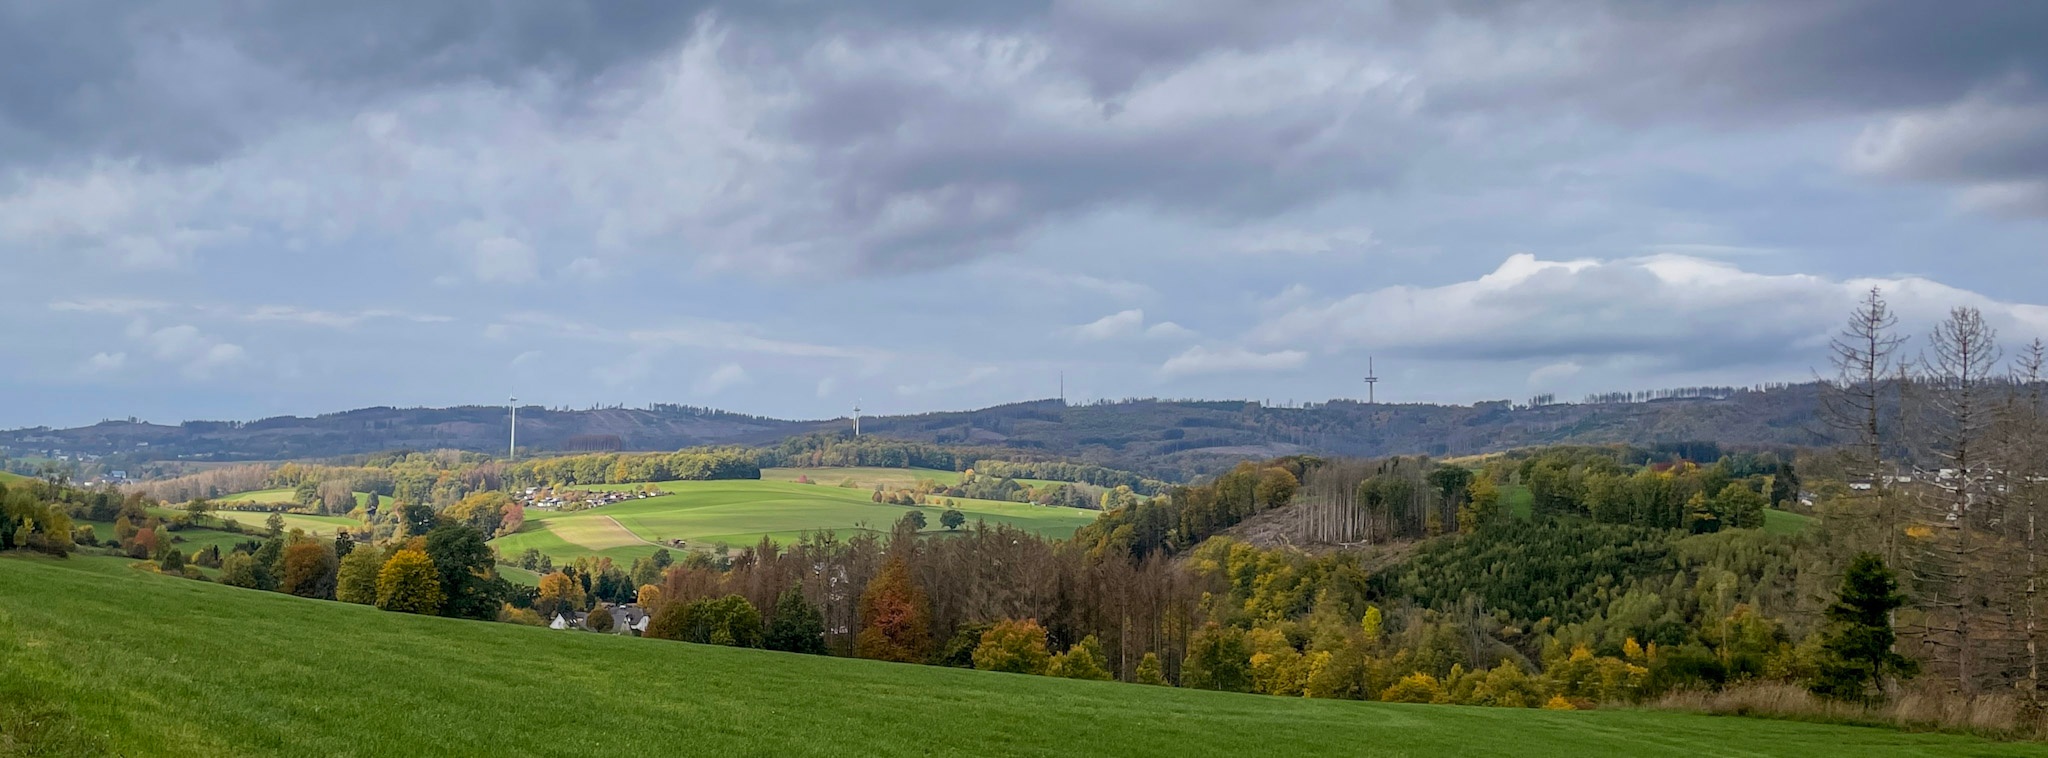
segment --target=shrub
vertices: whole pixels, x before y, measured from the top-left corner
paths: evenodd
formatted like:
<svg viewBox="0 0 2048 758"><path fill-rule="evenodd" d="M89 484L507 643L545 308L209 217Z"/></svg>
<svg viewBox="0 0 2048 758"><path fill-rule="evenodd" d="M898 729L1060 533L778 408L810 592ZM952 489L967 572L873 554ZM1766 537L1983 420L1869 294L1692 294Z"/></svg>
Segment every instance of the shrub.
<svg viewBox="0 0 2048 758"><path fill-rule="evenodd" d="M1382 693L1379 699L1386 702L1405 703L1440 703L1447 702L1447 696L1441 683L1433 676L1427 673L1417 672L1404 677Z"/></svg>
<svg viewBox="0 0 2048 758"><path fill-rule="evenodd" d="M977 670L1027 674L1042 674L1047 671L1052 657L1048 654L1046 630L1034 619L1001 621L984 634L972 655L974 666Z"/></svg>

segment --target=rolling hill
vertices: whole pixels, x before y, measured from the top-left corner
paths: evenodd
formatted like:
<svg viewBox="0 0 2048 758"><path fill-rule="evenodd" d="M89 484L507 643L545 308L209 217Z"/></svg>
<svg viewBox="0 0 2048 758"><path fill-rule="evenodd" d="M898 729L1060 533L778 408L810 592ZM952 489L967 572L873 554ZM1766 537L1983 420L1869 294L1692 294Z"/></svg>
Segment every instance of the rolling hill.
<svg viewBox="0 0 2048 758"><path fill-rule="evenodd" d="M1173 480L1214 472L1238 461L1299 452L1354 456L1405 454L1459 455L1554 443L1665 443L1703 440L1735 445L1810 445L1821 441L1814 420L1819 385L1803 384L1757 391L1733 390L1632 402L1558 403L1531 407L1500 401L1461 405L1366 403L1345 400L1291 407L1248 401L1135 401L1073 405L1050 399L967 411L867 418L862 430L875 436L975 448L999 455L1050 457L1089 462ZM40 428L0 432L0 446L17 451L56 450L114 456L117 461L232 461L327 457L396 449L456 448L489 453L502 452L507 428L503 407L472 406L443 409L369 408L308 418L280 417L251 422L189 422L175 426L121 420L64 430ZM666 405L640 409L613 408L579 411L521 408L520 441L538 452L602 449L661 450L716 444L762 445L808 433L848 431L849 420L789 421Z"/></svg>
<svg viewBox="0 0 2048 758"><path fill-rule="evenodd" d="M112 558L51 559L0 555L0 754L105 755L810 755L1237 755L1570 756L2013 756L2041 754L2041 747L1890 730L1628 710L1572 712L1311 700L1205 692L794 655L399 614L141 573Z"/></svg>

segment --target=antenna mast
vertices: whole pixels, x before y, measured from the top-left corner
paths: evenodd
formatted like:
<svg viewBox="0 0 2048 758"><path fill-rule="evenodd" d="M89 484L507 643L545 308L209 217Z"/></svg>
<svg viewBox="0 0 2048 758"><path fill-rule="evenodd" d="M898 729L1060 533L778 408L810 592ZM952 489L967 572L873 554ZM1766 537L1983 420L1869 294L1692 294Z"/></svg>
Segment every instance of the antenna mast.
<svg viewBox="0 0 2048 758"><path fill-rule="evenodd" d="M1376 385L1378 378L1373 367L1373 358L1369 356L1368 361L1368 372L1364 380L1368 387L1368 404L1376 404Z"/></svg>

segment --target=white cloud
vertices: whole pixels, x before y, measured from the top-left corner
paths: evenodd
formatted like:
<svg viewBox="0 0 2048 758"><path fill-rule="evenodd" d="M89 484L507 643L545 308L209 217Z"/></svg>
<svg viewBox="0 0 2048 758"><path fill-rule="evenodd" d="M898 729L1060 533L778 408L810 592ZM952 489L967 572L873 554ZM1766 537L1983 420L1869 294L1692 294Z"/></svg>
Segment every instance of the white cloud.
<svg viewBox="0 0 2048 758"><path fill-rule="evenodd" d="M1160 368L1161 373L1169 377L1220 373L1292 371L1304 365L1308 357L1306 352L1295 350L1282 350L1262 353L1235 346L1213 348L1197 345L1166 361Z"/></svg>
<svg viewBox="0 0 2048 758"><path fill-rule="evenodd" d="M182 324L153 330L145 321L138 319L129 326L128 333L148 349L152 357L161 362L177 366L182 374L188 378L198 380L210 379L217 370L241 363L247 354L241 346L225 341L190 324Z"/></svg>
<svg viewBox="0 0 2048 758"><path fill-rule="evenodd" d="M729 363L720 366L697 381L693 388L698 395L714 395L748 381L748 375L744 368L737 364Z"/></svg>
<svg viewBox="0 0 2048 758"><path fill-rule="evenodd" d="M90 374L98 374L111 373L119 370L125 365L127 357L125 352L101 352L94 355L85 362L84 370Z"/></svg>
<svg viewBox="0 0 2048 758"><path fill-rule="evenodd" d="M1075 327L1073 331L1077 338L1086 341L1103 341L1135 336L1143 331L1144 315L1142 309L1130 309L1106 316L1091 323Z"/></svg>
<svg viewBox="0 0 2048 758"><path fill-rule="evenodd" d="M1432 287L1394 286L1333 300L1301 304L1253 329L1254 340L1267 346L1311 346L1336 352L1358 349L1393 350L1441 360L1546 360L1552 362L1622 356L1659 360L1683 367L1736 366L1813 360L1859 298L1872 287L1882 288L1910 334L1921 331L1955 305L1975 306L2016 339L2048 333L2048 307L2002 302L1920 278L1834 280L1803 274L1776 275L1747 272L1727 262L1673 255L1607 260L1548 261L1518 253L1479 279Z"/></svg>
<svg viewBox="0 0 2048 758"><path fill-rule="evenodd" d="M1068 332L1076 339L1089 342L1099 342L1128 339L1140 337L1163 340L1179 340L1195 337L1196 333L1171 321L1155 323L1147 327L1144 311L1140 309L1130 309L1102 317L1094 322L1071 328Z"/></svg>
<svg viewBox="0 0 2048 758"><path fill-rule="evenodd" d="M816 390L816 396L821 399L829 397L835 394L838 388L838 378L829 376L822 379L817 383Z"/></svg>

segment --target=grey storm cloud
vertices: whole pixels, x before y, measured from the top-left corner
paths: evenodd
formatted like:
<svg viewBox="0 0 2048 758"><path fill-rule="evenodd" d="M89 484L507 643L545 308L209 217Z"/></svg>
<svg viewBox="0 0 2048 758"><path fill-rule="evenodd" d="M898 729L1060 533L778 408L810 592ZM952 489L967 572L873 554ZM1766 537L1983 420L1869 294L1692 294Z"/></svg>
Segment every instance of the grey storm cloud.
<svg viewBox="0 0 2048 758"><path fill-rule="evenodd" d="M924 269L1005 251L1048 221L1118 207L1213 219L1250 219L1400 185L1418 160L1512 131L1523 118L1714 124L1844 116L1875 121L1851 163L1872 176L1957 185L2004 209L2024 212L2048 175L2040 128L2048 70L2048 4L1825 3L1385 2L875 3L473 2L443 3L8 3L0 13L0 154L16 167L93 159L137 159L152 165L215 162L309 122L347 120L414 91L475 86L524 93L521 106L563 136L606 131L619 97L706 24L715 24L718 66L763 103L732 127L768 144L744 172L761 203L684 222L655 220L645 245L874 270ZM1980 111L2013 124L2002 131L1969 126ZM1973 137L1980 146L1959 151L1948 137Z"/></svg>
<svg viewBox="0 0 2048 758"><path fill-rule="evenodd" d="M1365 356L1470 364L1429 377L1444 399L1499 390L1496 365L1531 383L1806 377L1815 342L1868 282L1894 286L1922 323L1953 302L1981 303L2017 336L2048 329L2026 297L2043 270L2011 265L2037 251L2048 186L2048 3L1919 1L1275 0L752 2L698 1L0 2L0 283L47 292L48 301L0 301L0 316L34 324L0 374L0 391L62 396L79 376L111 388L167 366L193 382L284 381L316 403L418 401L471 392L438 364L506 365L527 393L671 400L695 379L727 399L894 395L946 406L1011 399L1063 371L1105 394L1291 392L1309 396ZM555 312L601 333L514 327L520 312Z"/></svg>

